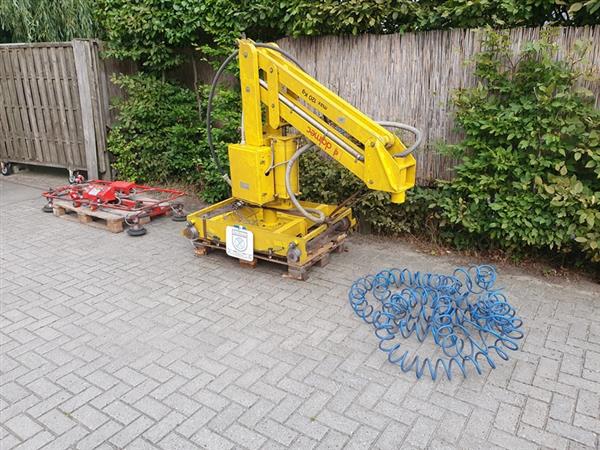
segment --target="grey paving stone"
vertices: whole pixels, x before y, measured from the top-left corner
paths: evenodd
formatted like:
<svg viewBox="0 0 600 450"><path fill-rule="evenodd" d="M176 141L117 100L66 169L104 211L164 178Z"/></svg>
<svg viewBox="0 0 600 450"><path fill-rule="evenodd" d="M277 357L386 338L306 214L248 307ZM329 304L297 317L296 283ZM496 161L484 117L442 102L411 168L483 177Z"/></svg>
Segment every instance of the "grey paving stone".
<svg viewBox="0 0 600 450"><path fill-rule="evenodd" d="M22 440L26 440L30 438L42 430L41 426L29 417L23 414L20 414L6 421L5 426L12 432Z"/></svg>
<svg viewBox="0 0 600 450"><path fill-rule="evenodd" d="M203 448L219 450L226 450L230 449L234 447L234 443L233 443L220 435L205 428L203 428L196 433L192 437L192 441L198 445Z"/></svg>
<svg viewBox="0 0 600 450"><path fill-rule="evenodd" d="M160 443L160 448L166 449L189 450L195 450L199 447L192 442L185 439L179 435L174 433L169 433Z"/></svg>
<svg viewBox="0 0 600 450"><path fill-rule="evenodd" d="M554 419L571 424L573 415L575 408L575 400L559 394L553 394L552 402L550 408L549 416Z"/></svg>
<svg viewBox="0 0 600 450"><path fill-rule="evenodd" d="M217 413L208 408L202 407L182 423L176 429L177 432L184 437L189 438L200 429L204 427Z"/></svg>
<svg viewBox="0 0 600 450"><path fill-rule="evenodd" d="M256 425L255 430L275 441L285 446L289 446L299 434L297 432L287 427L282 425L275 421L267 418Z"/></svg>
<svg viewBox="0 0 600 450"><path fill-rule="evenodd" d="M97 447L102 443L106 441L117 432L122 429L122 425L119 424L113 421L109 421L96 430L88 434L84 438L77 442L77 448L82 450L93 449Z"/></svg>
<svg viewBox="0 0 600 450"><path fill-rule="evenodd" d="M125 448L131 441L140 436L151 426L155 423L149 418L145 416L139 416L136 420L132 422L110 438L110 442L119 448Z"/></svg>
<svg viewBox="0 0 600 450"><path fill-rule="evenodd" d="M73 421L68 415L61 411L56 409L52 409L38 418L38 421L44 425L48 429L53 433L58 436L62 434L68 430L76 426L76 422Z"/></svg>
<svg viewBox="0 0 600 450"><path fill-rule="evenodd" d="M86 404L69 415L90 430L95 430L109 420L109 417L91 406Z"/></svg>
<svg viewBox="0 0 600 450"><path fill-rule="evenodd" d="M258 449L267 441L264 437L257 433L245 427L238 424L234 424L226 430L224 434L226 437L244 447L251 449Z"/></svg>
<svg viewBox="0 0 600 450"><path fill-rule="evenodd" d="M517 407L511 405L505 404L501 404L495 419L494 426L499 429L507 432L512 434L516 434L516 429L519 422L519 417L521 413L521 409Z"/></svg>
<svg viewBox="0 0 600 450"><path fill-rule="evenodd" d="M154 424L147 430L143 433L143 437L149 441L153 443L157 443L184 421L186 420L186 416L175 411L173 411L158 422Z"/></svg>
<svg viewBox="0 0 600 450"><path fill-rule="evenodd" d="M137 410L124 403L119 400L115 400L115 401L111 403L102 410L105 413L122 424L127 425L136 419L140 414Z"/></svg>

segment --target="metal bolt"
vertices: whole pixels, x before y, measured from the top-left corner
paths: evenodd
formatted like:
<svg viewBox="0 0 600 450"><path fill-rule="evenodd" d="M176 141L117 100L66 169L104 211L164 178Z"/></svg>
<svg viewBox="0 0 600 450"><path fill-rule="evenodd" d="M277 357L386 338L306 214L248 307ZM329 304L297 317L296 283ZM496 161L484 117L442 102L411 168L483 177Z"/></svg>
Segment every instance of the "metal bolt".
<svg viewBox="0 0 600 450"><path fill-rule="evenodd" d="M250 92L250 88L248 85L245 89L246 92Z"/></svg>
<svg viewBox="0 0 600 450"><path fill-rule="evenodd" d="M275 108L275 104L273 102L271 105L271 108Z"/></svg>
<svg viewBox="0 0 600 450"><path fill-rule="evenodd" d="M370 144L371 147L374 147L375 146L375 142L371 141Z"/></svg>
<svg viewBox="0 0 600 450"><path fill-rule="evenodd" d="M248 53L246 52L243 53L244 58L247 58L248 57Z"/></svg>
<svg viewBox="0 0 600 450"><path fill-rule="evenodd" d="M373 180L369 180L369 184L374 184L374 181Z"/></svg>
<svg viewBox="0 0 600 450"><path fill-rule="evenodd" d="M269 70L270 73L273 73L273 67L270 67Z"/></svg>

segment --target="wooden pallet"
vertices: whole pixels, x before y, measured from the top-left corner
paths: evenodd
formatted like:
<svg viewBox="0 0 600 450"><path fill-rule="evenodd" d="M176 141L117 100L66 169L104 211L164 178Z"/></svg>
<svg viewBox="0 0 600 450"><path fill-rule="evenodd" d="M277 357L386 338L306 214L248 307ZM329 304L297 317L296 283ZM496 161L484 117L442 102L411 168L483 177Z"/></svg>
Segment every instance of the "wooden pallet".
<svg viewBox="0 0 600 450"><path fill-rule="evenodd" d="M240 266L246 268L255 268L259 259L270 262L282 265L287 266L288 270L284 277L291 278L304 281L308 279L308 272L312 266L325 267L329 262L331 253L343 253L346 249L345 242L347 238L347 233L341 233L336 238L325 243L311 253L307 261L302 265L291 263L285 260L259 253L255 253L253 261L239 260ZM224 245L206 241L199 240L195 242L195 249L194 251L197 256L204 256L214 249L225 251L226 249Z"/></svg>
<svg viewBox="0 0 600 450"><path fill-rule="evenodd" d="M52 206L54 215L65 219L77 221L93 227L104 229L114 233L124 232L125 217L131 213L116 210L110 212L102 210L93 211L87 207L75 207L71 202L59 200L54 200ZM147 216L140 218L139 223L143 225L150 222L151 218Z"/></svg>

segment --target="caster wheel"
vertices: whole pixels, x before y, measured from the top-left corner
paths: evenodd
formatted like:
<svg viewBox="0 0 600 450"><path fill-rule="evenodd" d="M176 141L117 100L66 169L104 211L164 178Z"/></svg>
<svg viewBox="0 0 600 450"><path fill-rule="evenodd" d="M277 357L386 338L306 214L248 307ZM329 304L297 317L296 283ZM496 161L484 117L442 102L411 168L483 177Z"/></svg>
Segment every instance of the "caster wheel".
<svg viewBox="0 0 600 450"><path fill-rule="evenodd" d="M185 215L179 216L181 215L173 215L171 218L172 221L179 222L183 222L187 220L187 218Z"/></svg>
<svg viewBox="0 0 600 450"><path fill-rule="evenodd" d="M52 213L53 211L53 207L50 205L46 204L42 209L43 212L46 213Z"/></svg>
<svg viewBox="0 0 600 450"><path fill-rule="evenodd" d="M81 174L79 172L75 172L69 171L69 176L68 178L69 184L80 184L85 182L85 177Z"/></svg>
<svg viewBox="0 0 600 450"><path fill-rule="evenodd" d="M10 162L6 162L1 164L1 172L2 176L7 176L11 174L12 172L12 165Z"/></svg>
<svg viewBox="0 0 600 450"><path fill-rule="evenodd" d="M141 236L145 235L147 231L144 227L133 227L127 229L127 234L134 237Z"/></svg>

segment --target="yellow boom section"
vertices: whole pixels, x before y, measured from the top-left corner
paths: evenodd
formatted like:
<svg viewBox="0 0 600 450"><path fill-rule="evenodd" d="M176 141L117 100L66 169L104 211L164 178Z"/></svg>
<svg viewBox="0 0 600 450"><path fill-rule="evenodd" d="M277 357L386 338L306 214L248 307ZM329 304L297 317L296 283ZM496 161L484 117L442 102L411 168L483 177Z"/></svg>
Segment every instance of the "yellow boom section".
<svg viewBox="0 0 600 450"><path fill-rule="evenodd" d="M269 145L272 138L281 134L281 127L290 125L362 180L368 188L391 193L392 202L403 203L406 191L415 185L415 158L410 154L403 156L395 156L405 151L406 147L395 134L386 129L325 87L278 52L267 48L257 47L253 41L246 39L239 41L240 74L244 124L245 144L260 147Z"/></svg>

